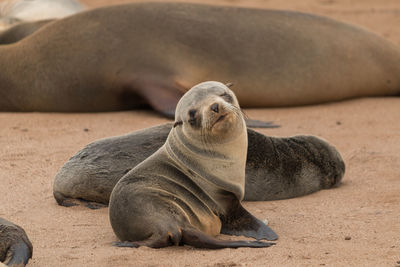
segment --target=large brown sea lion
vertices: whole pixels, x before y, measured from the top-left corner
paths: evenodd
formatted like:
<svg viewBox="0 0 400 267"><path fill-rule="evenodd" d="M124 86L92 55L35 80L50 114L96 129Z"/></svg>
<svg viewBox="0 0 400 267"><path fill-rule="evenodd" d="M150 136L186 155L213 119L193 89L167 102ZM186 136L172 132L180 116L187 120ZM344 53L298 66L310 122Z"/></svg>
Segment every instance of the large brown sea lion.
<svg viewBox="0 0 400 267"><path fill-rule="evenodd" d="M176 109L175 122L164 145L152 155L129 172L119 181L112 191L109 208L110 222L115 233L122 242L118 245L135 247L147 246L156 248L184 244L204 248L269 247L271 243L256 241L223 241L213 237L219 234L242 235L259 239L276 240L277 236L269 227L246 211L241 205L244 194L244 188L247 142L247 134L245 122L237 100L232 91L223 84L215 82L204 82L190 89L179 102Z"/></svg>
<svg viewBox="0 0 400 267"><path fill-rule="evenodd" d="M164 114L172 116L177 102L190 85L206 80L230 81L236 84L234 91L243 107L269 107L311 104L363 96L396 95L400 94L400 49L388 41L366 30L327 18L296 12L181 3L137 3L101 8L85 12L50 23L27 37L11 45L0 46L0 111L58 111L65 112L104 111L139 108L148 105Z"/></svg>
<svg viewBox="0 0 400 267"><path fill-rule="evenodd" d="M16 267L25 266L28 262L32 255L33 247L24 230L19 226L0 217L0 267L2 262L8 266L12 267Z"/></svg>

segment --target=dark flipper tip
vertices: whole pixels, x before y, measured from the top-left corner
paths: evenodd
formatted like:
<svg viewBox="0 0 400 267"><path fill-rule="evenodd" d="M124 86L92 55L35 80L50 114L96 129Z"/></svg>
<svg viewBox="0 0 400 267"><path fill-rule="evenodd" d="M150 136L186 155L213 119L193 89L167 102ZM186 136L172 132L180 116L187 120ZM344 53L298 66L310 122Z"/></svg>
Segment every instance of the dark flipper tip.
<svg viewBox="0 0 400 267"><path fill-rule="evenodd" d="M255 241L251 241L255 246L259 245L259 247L269 247L277 244L274 242L267 242Z"/></svg>
<svg viewBox="0 0 400 267"><path fill-rule="evenodd" d="M237 241L225 240L221 240L207 235L202 232L196 230L192 230L186 229L188 230L182 230L182 241L183 243L194 247L201 248L213 249L232 248L248 247L249 248L262 248L269 247L276 244L275 243L258 241L247 241L241 240Z"/></svg>
<svg viewBox="0 0 400 267"><path fill-rule="evenodd" d="M278 239L278 235L269 227L265 225L265 226L262 227L262 229L260 229L262 233L259 235L262 236L266 239L272 241L274 241Z"/></svg>
<svg viewBox="0 0 400 267"><path fill-rule="evenodd" d="M247 127L254 128L279 128L280 126L281 125L277 125L270 121L264 122L264 121L248 119L245 119Z"/></svg>
<svg viewBox="0 0 400 267"><path fill-rule="evenodd" d="M86 207L90 209L95 210L103 208L107 208L108 206L108 205L100 203L88 201L82 200L80 201L83 202Z"/></svg>
<svg viewBox="0 0 400 267"><path fill-rule="evenodd" d="M126 241L116 241L115 243L114 241L112 245L116 247L123 247L136 248L140 246L132 242Z"/></svg>
<svg viewBox="0 0 400 267"><path fill-rule="evenodd" d="M27 244L23 242L20 242L10 247L7 253L7 257L5 262L6 266L25 266L28 262L31 257L32 259L32 251L33 249L31 244L27 245Z"/></svg>
<svg viewBox="0 0 400 267"><path fill-rule="evenodd" d="M66 207L78 206L79 204L76 203L76 200L69 198L65 197L62 193L58 192L54 191L56 192L53 192L53 195L58 205Z"/></svg>

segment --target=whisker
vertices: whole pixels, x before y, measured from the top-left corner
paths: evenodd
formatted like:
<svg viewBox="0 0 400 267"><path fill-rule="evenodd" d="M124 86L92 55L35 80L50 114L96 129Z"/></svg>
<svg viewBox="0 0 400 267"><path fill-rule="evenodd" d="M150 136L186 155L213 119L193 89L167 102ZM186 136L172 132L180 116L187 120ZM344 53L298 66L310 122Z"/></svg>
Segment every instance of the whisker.
<svg viewBox="0 0 400 267"><path fill-rule="evenodd" d="M240 108L237 108L241 110L240 111L245 119L250 119L250 117L244 112L245 111Z"/></svg>

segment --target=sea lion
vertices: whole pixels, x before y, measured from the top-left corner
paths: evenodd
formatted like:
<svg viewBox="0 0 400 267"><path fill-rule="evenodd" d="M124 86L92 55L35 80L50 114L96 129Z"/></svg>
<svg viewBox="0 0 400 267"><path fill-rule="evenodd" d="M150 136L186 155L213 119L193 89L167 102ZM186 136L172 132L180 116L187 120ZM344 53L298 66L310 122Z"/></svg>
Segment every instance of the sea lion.
<svg viewBox="0 0 400 267"><path fill-rule="evenodd" d="M231 81L237 85L233 89L243 107L270 107L312 104L364 96L395 95L400 93L400 48L369 31L324 17L296 12L183 3L135 3L100 8L80 13L51 23L18 42L0 48L0 89L0 111L48 111L67 112L108 111L138 108L148 105L165 115L172 117L177 101L191 85L206 80Z"/></svg>
<svg viewBox="0 0 400 267"><path fill-rule="evenodd" d="M22 22L46 20L65 17L82 11L86 9L79 1L75 0L8 0L0 3L0 30L4 30L14 25Z"/></svg>
<svg viewBox="0 0 400 267"><path fill-rule="evenodd" d="M217 234L243 235L258 239L276 240L277 236L269 227L246 211L241 205L244 194L244 188L247 142L247 134L245 122L234 93L221 83L215 82L205 82L195 86L186 93L178 103L176 110L175 123L169 134L165 144L152 155L126 174L115 186L110 197L109 214L111 225L118 238L122 241L121 246L147 246L156 248L184 244L204 248L268 247L272 244L258 241L225 241L214 238Z"/></svg>
<svg viewBox="0 0 400 267"><path fill-rule="evenodd" d="M13 267L21 266L25 266L32 257L33 248L31 243L24 230L19 226L0 217L0 266L2 262L8 266L15 266Z"/></svg>
<svg viewBox="0 0 400 267"><path fill-rule="evenodd" d="M254 201L262 201L283 199L296 197L312 193L321 189L327 189L339 184L345 172L345 165L339 153L332 145L317 137L301 135L287 138L269 137L248 128L248 146L246 168L245 195L243 200ZM65 206L77 205L83 200L88 207L93 208L102 207L95 203L108 204L111 192L115 185L125 174L160 148L165 142L172 127L171 122L134 132L125 135L102 139L94 142L86 146L67 161L60 169L54 179L53 194L58 204Z"/></svg>

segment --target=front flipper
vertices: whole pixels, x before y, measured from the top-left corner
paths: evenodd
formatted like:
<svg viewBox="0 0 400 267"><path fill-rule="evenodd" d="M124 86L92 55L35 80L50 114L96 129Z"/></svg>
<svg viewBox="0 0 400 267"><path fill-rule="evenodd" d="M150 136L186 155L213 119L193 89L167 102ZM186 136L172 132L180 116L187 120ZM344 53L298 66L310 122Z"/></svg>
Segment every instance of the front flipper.
<svg viewBox="0 0 400 267"><path fill-rule="evenodd" d="M225 215L221 215L220 218L222 223L221 234L251 237L258 240L262 239L271 240L277 240L278 238L277 234L270 228L268 226L245 210L239 201L235 198L236 203L233 206L229 213Z"/></svg>
<svg viewBox="0 0 400 267"><path fill-rule="evenodd" d="M114 246L121 247L129 247L136 248L142 246L146 246L154 248L160 248L175 245L184 245L184 244L198 248L214 249L231 248L247 247L254 248L260 248L269 247L276 244L271 242L251 241L245 241L241 240L237 241L225 240L220 240L214 237L206 235L206 234L198 230L194 229L182 229L181 233L177 235L168 234L154 238L152 235L148 240L131 242L127 241L121 242L114 242Z"/></svg>
<svg viewBox="0 0 400 267"><path fill-rule="evenodd" d="M12 245L7 252L7 254L6 259L4 263L8 266L25 266L28 262L31 257L32 259L32 246L29 242L29 245L22 241Z"/></svg>
<svg viewBox="0 0 400 267"><path fill-rule="evenodd" d="M226 240L220 240L211 236L209 236L200 231L190 229L192 230L182 230L182 243L195 247L200 248L214 249L231 248L247 247L254 248L258 248L269 247L276 244L270 242L252 241L248 241L240 240L236 241Z"/></svg>

